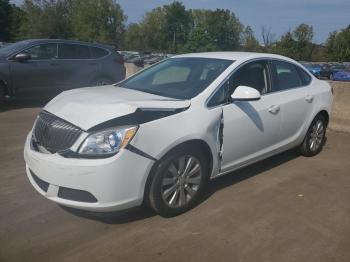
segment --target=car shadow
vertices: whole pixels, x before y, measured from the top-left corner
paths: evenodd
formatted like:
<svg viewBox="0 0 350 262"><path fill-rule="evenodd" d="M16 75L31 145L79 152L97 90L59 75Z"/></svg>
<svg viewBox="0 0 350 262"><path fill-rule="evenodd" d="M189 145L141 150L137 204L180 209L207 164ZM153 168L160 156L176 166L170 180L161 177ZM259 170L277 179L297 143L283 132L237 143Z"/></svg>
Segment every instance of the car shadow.
<svg viewBox="0 0 350 262"><path fill-rule="evenodd" d="M205 192L198 204L199 206L217 192L227 187L232 186L244 180L251 178L275 167L297 158L300 156L295 150L290 150L267 159L238 170L209 182ZM83 211L62 206L61 207L66 211L74 215L87 219L99 221L108 224L122 224L145 219L158 215L150 209L144 206L133 208L128 210L108 213L103 213Z"/></svg>
<svg viewBox="0 0 350 262"><path fill-rule="evenodd" d="M110 212L106 213L100 212L93 212L81 210L76 209L63 206L60 205L60 207L69 213L76 216L91 220L95 220L107 224L123 224L145 219L155 216L157 214L152 210L145 206L141 206L121 211Z"/></svg>
<svg viewBox="0 0 350 262"><path fill-rule="evenodd" d="M236 101L235 104L238 108L244 112L254 124L261 132L264 132L264 128L262 120L259 114L253 106L247 101Z"/></svg>
<svg viewBox="0 0 350 262"><path fill-rule="evenodd" d="M200 201L200 203L204 202L214 194L218 191L225 188L236 184L240 182L258 175L273 168L281 165L299 157L301 155L294 149L287 151L271 157L256 163L240 169L218 178L210 181L208 186L203 196Z"/></svg>

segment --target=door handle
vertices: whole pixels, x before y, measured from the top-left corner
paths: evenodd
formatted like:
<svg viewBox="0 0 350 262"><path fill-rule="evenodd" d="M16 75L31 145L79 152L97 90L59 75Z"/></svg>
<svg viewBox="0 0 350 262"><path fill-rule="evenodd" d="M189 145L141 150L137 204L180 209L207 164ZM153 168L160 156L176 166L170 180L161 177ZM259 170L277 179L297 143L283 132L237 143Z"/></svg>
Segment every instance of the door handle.
<svg viewBox="0 0 350 262"><path fill-rule="evenodd" d="M308 94L305 98L306 101L310 103L312 102L314 97L313 96Z"/></svg>
<svg viewBox="0 0 350 262"><path fill-rule="evenodd" d="M59 63L50 63L51 66L59 66Z"/></svg>
<svg viewBox="0 0 350 262"><path fill-rule="evenodd" d="M280 107L276 105L273 105L269 107L268 110L269 112L273 114L277 114L279 112L280 108Z"/></svg>

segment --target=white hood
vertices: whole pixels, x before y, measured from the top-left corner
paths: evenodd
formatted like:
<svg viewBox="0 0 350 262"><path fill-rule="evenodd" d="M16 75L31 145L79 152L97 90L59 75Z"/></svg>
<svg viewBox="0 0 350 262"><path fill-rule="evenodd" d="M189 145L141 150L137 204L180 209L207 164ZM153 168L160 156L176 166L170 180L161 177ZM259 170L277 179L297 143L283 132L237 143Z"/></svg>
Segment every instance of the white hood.
<svg viewBox="0 0 350 262"><path fill-rule="evenodd" d="M43 109L85 130L87 130L96 125L112 119L133 113L138 109L151 110L161 110L185 108L191 105L189 100L178 100L133 90L109 85L110 86L105 86L82 88L63 92L48 103Z"/></svg>

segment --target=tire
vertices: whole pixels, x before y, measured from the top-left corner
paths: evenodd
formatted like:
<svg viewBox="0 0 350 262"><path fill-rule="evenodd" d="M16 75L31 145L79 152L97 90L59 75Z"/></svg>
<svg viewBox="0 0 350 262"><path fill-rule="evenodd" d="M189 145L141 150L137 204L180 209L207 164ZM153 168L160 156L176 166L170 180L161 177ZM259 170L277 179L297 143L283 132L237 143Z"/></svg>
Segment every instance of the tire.
<svg viewBox="0 0 350 262"><path fill-rule="evenodd" d="M1 85L0 88L0 106L2 106L5 102L5 91L3 87Z"/></svg>
<svg viewBox="0 0 350 262"><path fill-rule="evenodd" d="M325 142L326 138L326 133L327 123L325 119L322 115L317 115L312 122L305 136L304 140L299 149L300 153L304 156L309 157L315 156L321 152Z"/></svg>
<svg viewBox="0 0 350 262"><path fill-rule="evenodd" d="M164 217L170 217L178 215L187 211L193 207L197 202L205 189L209 175L209 171L208 162L205 156L199 151L193 148L186 147L179 150L172 151L163 158L155 169L150 185L148 197L148 203L155 212ZM190 168L186 171L187 164Z"/></svg>
<svg viewBox="0 0 350 262"><path fill-rule="evenodd" d="M114 82L109 79L104 77L100 77L92 81L91 86L100 86L114 84L112 83Z"/></svg>

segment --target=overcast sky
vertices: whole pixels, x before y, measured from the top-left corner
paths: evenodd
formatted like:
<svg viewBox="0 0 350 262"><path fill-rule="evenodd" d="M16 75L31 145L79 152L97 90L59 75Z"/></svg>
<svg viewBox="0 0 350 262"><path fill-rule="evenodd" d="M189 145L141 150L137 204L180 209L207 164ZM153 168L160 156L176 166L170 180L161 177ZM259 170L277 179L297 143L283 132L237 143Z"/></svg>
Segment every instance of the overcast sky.
<svg viewBox="0 0 350 262"><path fill-rule="evenodd" d="M321 44L328 36L329 32L343 28L350 24L350 0L183 0L184 5L189 9L196 8L214 9L219 8L227 8L234 12L244 25L250 25L253 29L257 37L261 40L261 27L264 26L271 29L274 34L278 37L285 32L293 28L300 23L306 23L314 27L315 34L314 41ZM128 18L127 23L140 21L146 12L151 10L156 7L173 2L172 0L118 0ZM12 0L11 2L18 4L22 3L22 0Z"/></svg>

